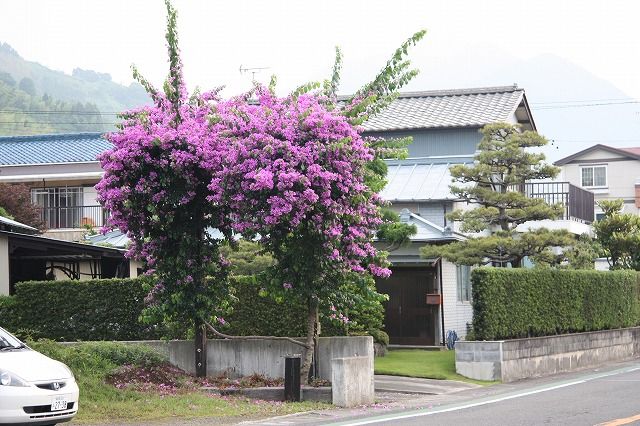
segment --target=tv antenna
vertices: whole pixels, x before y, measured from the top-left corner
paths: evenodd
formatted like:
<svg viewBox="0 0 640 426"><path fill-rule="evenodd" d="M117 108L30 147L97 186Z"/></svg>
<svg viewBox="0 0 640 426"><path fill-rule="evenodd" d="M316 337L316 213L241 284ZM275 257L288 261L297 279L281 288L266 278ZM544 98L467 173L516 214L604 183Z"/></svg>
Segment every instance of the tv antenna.
<svg viewBox="0 0 640 426"><path fill-rule="evenodd" d="M255 75L263 70L269 69L271 67L243 67L241 64L239 70L241 75L242 74L243 75L251 72L252 76L252 82L255 82Z"/></svg>

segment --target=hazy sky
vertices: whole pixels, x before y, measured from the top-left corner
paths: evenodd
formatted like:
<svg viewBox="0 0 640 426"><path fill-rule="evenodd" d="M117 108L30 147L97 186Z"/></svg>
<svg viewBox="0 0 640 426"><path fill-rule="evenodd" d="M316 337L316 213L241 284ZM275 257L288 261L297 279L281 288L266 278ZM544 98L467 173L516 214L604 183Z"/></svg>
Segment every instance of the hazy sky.
<svg viewBox="0 0 640 426"><path fill-rule="evenodd" d="M276 74L283 88L293 87L307 80L325 78L332 63L333 46L340 45L345 53L344 90L348 91L374 74L397 45L415 31L425 27L429 34L411 54L415 65L424 70L437 69L441 63L464 63L465 55L477 55L482 49L493 48L523 59L546 53L556 54L613 83L632 97L640 97L640 26L637 22L640 3L635 1L521 1L515 0L437 1L301 1L255 0L215 1L175 0L179 14L179 28L188 84L208 87L226 84L232 93L247 87L252 76L239 74L239 67L271 67L256 76L267 81L269 74ZM58 1L52 0L3 1L0 17L0 40L8 42L25 58L68 73L75 67L109 72L117 82L130 82L130 64L134 62L149 79L160 84L166 73L166 56L164 50L164 3L159 0ZM419 89L431 89L421 80ZM429 86L440 86L442 82L434 81Z"/></svg>
<svg viewBox="0 0 640 426"><path fill-rule="evenodd" d="M485 83L507 85L519 82L526 90L541 131L550 138L572 139L549 151L553 159L600 141L621 146L640 145L640 105L625 105L616 109L606 106L578 109L543 110L538 102L587 100L604 97L594 88L599 79L581 80L564 75L553 86L546 82L555 78L555 68L538 77L532 59L542 55L554 55L619 88L618 96L640 99L640 2L636 1L453 0L393 1L338 0L332 1L238 0L230 1L175 0L187 83L191 89L197 85L204 89L226 84L226 96L250 88L251 74L240 74L239 67L270 67L255 75L259 81L267 82L271 74L277 75L281 94L311 80L321 80L328 77L333 60L335 44L341 46L345 57L341 93L351 92L374 76L396 47L418 29L428 29L427 37L410 53L414 65L421 70L421 76L403 90L419 90L472 87ZM160 86L168 71L164 39L165 9L162 0L27 0L15 1L1 0L0 41L8 42L25 58L68 73L76 67L110 73L115 81L127 84L131 81L130 65L134 63L149 80ZM511 66L510 81L504 81L500 73L503 62L505 69ZM617 119L615 135L604 124ZM565 93L555 89L569 87L573 81L574 89Z"/></svg>

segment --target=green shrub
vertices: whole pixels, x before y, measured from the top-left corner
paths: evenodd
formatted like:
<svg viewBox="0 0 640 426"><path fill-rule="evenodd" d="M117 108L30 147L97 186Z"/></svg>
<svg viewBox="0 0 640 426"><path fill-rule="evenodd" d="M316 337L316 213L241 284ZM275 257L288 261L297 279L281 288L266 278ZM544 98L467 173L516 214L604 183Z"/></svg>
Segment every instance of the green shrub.
<svg viewBox="0 0 640 426"><path fill-rule="evenodd" d="M389 335L385 332L381 330L376 329L372 329L367 332L367 333L373 337L375 343L378 343L388 347L389 344Z"/></svg>
<svg viewBox="0 0 640 426"><path fill-rule="evenodd" d="M10 296L0 296L0 326L10 331L15 332L18 325L16 321L15 302L15 298Z"/></svg>
<svg viewBox="0 0 640 426"><path fill-rule="evenodd" d="M138 319L144 306L144 301L147 291L144 287L144 278L137 279L112 279L108 280L23 282L16 285L16 294L12 297L13 325L14 331L25 330L34 338L45 338L62 341L115 340L134 340L158 338L162 335L162 328L141 324Z"/></svg>
<svg viewBox="0 0 640 426"><path fill-rule="evenodd" d="M232 283L237 300L233 308L233 312L225 318L229 325L225 330L228 334L237 335L267 335L296 337L306 335L306 306L302 301L292 298L279 302L264 295L259 281L254 276L241 276L233 278Z"/></svg>
<svg viewBox="0 0 640 426"><path fill-rule="evenodd" d="M149 278L103 280L23 282L16 285L15 296L0 298L0 325L25 340L44 338L59 341L144 340L160 338L191 338L193 330L187 330L180 324L149 325L141 323L139 319L144 308L144 300L151 286ZM232 312L224 318L229 325L220 330L233 335L268 335L297 337L306 335L306 324L307 310L304 301L293 298L278 301L266 296L258 279L245 276L231 279L236 299ZM379 333L382 327L383 309L380 304L372 303L354 309L347 314L354 322L347 327L330 322L328 318L322 318L322 336L345 335L358 332Z"/></svg>
<svg viewBox="0 0 640 426"><path fill-rule="evenodd" d="M606 272L581 270L479 268L472 272L473 312L473 336L478 340L490 340L542 336L635 326L640 323L639 281L635 271L616 271Z"/></svg>
<svg viewBox="0 0 640 426"><path fill-rule="evenodd" d="M121 366L128 365L143 367L155 366L167 361L167 359L151 348L143 345L132 345L115 342L86 342L78 344L62 344L46 339L36 341L29 341L28 345L35 350L64 363L72 370L78 379L86 379L90 376L103 376Z"/></svg>
<svg viewBox="0 0 640 426"><path fill-rule="evenodd" d="M228 334L237 335L266 335L296 337L306 336L306 329L307 307L303 300L292 297L282 301L278 301L266 295L258 278L254 276L240 276L232 278L232 283L237 300L233 308L233 312L225 318L229 325L225 330ZM346 313L352 322L348 325L338 324L325 317L321 317L321 336L343 336L356 332L373 335L368 331L379 332L383 326L384 308L380 303L371 302L351 309Z"/></svg>

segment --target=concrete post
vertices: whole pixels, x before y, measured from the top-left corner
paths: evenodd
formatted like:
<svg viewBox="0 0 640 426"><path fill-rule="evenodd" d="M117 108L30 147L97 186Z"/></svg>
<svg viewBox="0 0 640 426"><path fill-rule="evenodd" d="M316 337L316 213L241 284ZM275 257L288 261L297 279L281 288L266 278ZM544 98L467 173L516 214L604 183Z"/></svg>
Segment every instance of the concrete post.
<svg viewBox="0 0 640 426"><path fill-rule="evenodd" d="M0 295L9 295L10 289L9 259L9 240L7 235L0 235Z"/></svg>
<svg viewBox="0 0 640 426"><path fill-rule="evenodd" d="M365 404L372 404L374 401L374 375L372 359L369 357L349 357L347 358L336 358L332 360L332 400L334 405L341 407L352 407Z"/></svg>

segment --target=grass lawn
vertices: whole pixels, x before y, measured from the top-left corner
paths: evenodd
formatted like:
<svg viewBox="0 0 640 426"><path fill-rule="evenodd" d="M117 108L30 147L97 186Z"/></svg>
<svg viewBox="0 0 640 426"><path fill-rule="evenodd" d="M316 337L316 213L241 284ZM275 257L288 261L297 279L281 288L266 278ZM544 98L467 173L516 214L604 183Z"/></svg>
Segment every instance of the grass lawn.
<svg viewBox="0 0 640 426"><path fill-rule="evenodd" d="M217 417L222 421L226 418L241 418L246 419L276 416L322 408L330 408L327 404L305 402L297 403L288 403L265 401L255 401L244 398L238 398L210 396L197 392L188 392L183 394L163 396L147 392L123 391L117 399L111 398L94 398L89 394L81 389L80 410L73 423L89 423L118 421L127 422L160 420L170 418L187 419L201 417Z"/></svg>
<svg viewBox="0 0 640 426"><path fill-rule="evenodd" d="M274 416L322 408L329 408L327 404L306 402L298 403L288 403L252 400L240 397L227 397L205 394L197 390L200 385L194 378L183 373L176 374L161 356L149 349L141 346L127 346L112 342L86 343L73 346L65 346L49 341L29 342L31 347L54 359L62 361L72 369L80 389L80 409L73 423L97 423L149 421L173 418L217 417L222 422L236 418L248 419Z"/></svg>
<svg viewBox="0 0 640 426"><path fill-rule="evenodd" d="M456 373L455 368L455 351L451 350L444 351L412 350L390 350L385 357L379 357L375 358L375 374L391 375L446 380L455 380L486 385L491 384L496 382L487 382L479 381L467 378Z"/></svg>

